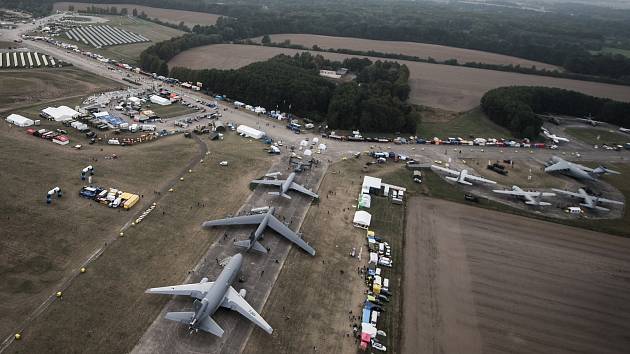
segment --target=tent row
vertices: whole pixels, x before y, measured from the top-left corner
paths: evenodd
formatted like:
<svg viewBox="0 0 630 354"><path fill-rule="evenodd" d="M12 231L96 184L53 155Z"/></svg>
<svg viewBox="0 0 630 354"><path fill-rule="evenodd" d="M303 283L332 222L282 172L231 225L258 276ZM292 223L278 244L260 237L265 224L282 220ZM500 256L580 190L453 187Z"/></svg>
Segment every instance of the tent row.
<svg viewBox="0 0 630 354"><path fill-rule="evenodd" d="M96 47L102 47L126 44L145 42L150 40L141 35L118 28L107 25L100 25L98 26L87 26L74 28L65 33L66 37L72 40Z"/></svg>
<svg viewBox="0 0 630 354"><path fill-rule="evenodd" d="M53 66L57 66L57 61L53 57L39 53L35 52L7 52L1 53L0 51L0 68L17 68L32 67Z"/></svg>

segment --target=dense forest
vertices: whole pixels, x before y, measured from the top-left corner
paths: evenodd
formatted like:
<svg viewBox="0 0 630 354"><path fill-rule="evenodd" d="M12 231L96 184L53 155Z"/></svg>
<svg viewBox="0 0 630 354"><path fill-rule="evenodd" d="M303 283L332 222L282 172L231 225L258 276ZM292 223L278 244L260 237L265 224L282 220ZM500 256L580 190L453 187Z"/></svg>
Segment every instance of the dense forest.
<svg viewBox="0 0 630 354"><path fill-rule="evenodd" d="M186 68L173 68L170 75L184 81L202 82L205 89L211 92L220 93L251 104L289 112L319 122L326 121L330 129L359 129L366 132L402 132L415 133L418 118L411 106L405 103L409 95L408 68L395 62L372 62L366 59L347 59L342 62L330 61L319 55L315 56L308 53L302 53L292 56L280 55L263 62L258 62L236 70L193 70ZM319 76L319 69L335 70L342 67L348 68L357 75L355 81L338 84Z"/></svg>
<svg viewBox="0 0 630 354"><path fill-rule="evenodd" d="M162 0L134 0L137 4L220 14L230 19L214 26L193 28L196 33L215 33L219 30L225 42L267 34L288 33L304 33L386 40L408 41L439 44L505 54L562 66L572 72L627 80L630 75L630 59L620 55L597 53L605 47L630 48L630 11L575 4L549 5L550 13L507 8L477 6L465 3L445 3L392 1L385 6L379 1L347 1L339 2L319 1L311 2L286 0L262 2L246 1L223 3L194 0L175 0L167 3ZM0 0L0 6L21 7L42 15L45 8L50 9L51 0ZM124 3L130 0L107 0L111 3Z"/></svg>
<svg viewBox="0 0 630 354"><path fill-rule="evenodd" d="M481 99L481 108L491 120L507 129L517 137L537 137L543 122L536 114L549 113L566 115L578 117L593 116L597 120L625 127L630 127L630 104L586 95L578 92L561 89L544 87L534 87L515 86L498 88L487 92Z"/></svg>

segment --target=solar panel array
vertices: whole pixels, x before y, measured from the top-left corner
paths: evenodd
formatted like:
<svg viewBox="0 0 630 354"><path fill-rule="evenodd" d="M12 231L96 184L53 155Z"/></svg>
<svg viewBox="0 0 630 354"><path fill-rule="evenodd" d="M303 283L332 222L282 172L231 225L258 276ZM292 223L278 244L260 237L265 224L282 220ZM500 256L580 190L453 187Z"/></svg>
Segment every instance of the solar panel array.
<svg viewBox="0 0 630 354"><path fill-rule="evenodd" d="M117 45L147 42L151 40L141 35L118 28L107 25L99 25L95 26L86 26L74 28L65 33L66 37L72 40L96 47L104 47Z"/></svg>
<svg viewBox="0 0 630 354"><path fill-rule="evenodd" d="M35 52L0 52L0 68L4 69L7 68L15 68L38 67L50 66L53 67L59 63L51 56Z"/></svg>

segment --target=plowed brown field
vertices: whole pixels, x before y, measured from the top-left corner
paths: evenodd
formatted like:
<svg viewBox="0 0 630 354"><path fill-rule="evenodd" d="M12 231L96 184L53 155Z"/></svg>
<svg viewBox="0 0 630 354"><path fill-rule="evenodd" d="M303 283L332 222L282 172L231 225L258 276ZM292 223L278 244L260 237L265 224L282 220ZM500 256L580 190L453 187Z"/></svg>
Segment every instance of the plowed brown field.
<svg viewBox="0 0 630 354"><path fill-rule="evenodd" d="M560 70L557 66L515 57L481 51L425 43L390 41L373 40L347 37L339 37L305 34L275 34L270 36L272 42L279 43L288 40L293 44L299 44L311 49L314 44L324 49L347 49L365 51L373 50L377 52L410 55L425 59L429 57L439 61L451 59L457 59L459 63L476 62L499 65L519 65L523 67L530 67L535 66L539 69ZM257 37L255 41L260 42L262 37Z"/></svg>
<svg viewBox="0 0 630 354"><path fill-rule="evenodd" d="M626 353L630 345L630 306L627 300L630 295L630 239L593 232L435 199L414 198L409 201L405 241L405 260L402 346L405 353Z"/></svg>
<svg viewBox="0 0 630 354"><path fill-rule="evenodd" d="M398 60L409 67L411 91L410 102L437 108L456 111L464 111L476 107L485 92L496 87L519 85L556 87L573 90L600 97L605 97L623 101L630 101L630 86L624 86L548 77L453 66ZM303 51L291 49L245 45L220 44L199 47L182 52L169 62L170 67L180 66L195 69L215 68L224 69L235 69L258 61L262 61L282 53L291 55ZM311 52L333 60L342 60L349 57L363 57L342 54ZM373 60L384 60L380 58L367 57Z"/></svg>

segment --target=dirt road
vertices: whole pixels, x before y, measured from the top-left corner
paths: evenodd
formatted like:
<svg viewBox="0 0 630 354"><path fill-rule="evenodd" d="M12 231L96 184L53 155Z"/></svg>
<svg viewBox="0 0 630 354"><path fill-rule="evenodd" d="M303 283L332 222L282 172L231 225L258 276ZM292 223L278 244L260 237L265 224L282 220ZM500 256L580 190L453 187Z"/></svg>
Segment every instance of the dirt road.
<svg viewBox="0 0 630 354"><path fill-rule="evenodd" d="M627 302L630 291L630 256L630 240L444 201L424 198L414 198L409 201L406 235L403 318L404 330L402 347L404 353L625 353L630 346L630 306Z"/></svg>

